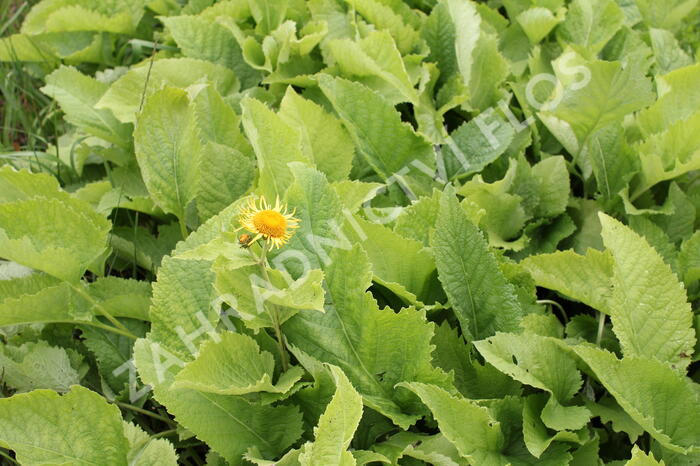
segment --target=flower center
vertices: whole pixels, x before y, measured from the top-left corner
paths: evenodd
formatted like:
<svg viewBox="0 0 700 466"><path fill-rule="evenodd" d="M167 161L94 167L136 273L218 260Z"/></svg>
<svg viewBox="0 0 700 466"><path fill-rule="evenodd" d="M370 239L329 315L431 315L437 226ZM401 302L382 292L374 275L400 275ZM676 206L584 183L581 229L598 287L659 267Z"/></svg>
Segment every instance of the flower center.
<svg viewBox="0 0 700 466"><path fill-rule="evenodd" d="M263 210L258 212L253 216L252 221L257 231L267 237L280 238L285 235L287 226L287 221L285 217L278 212L273 210Z"/></svg>

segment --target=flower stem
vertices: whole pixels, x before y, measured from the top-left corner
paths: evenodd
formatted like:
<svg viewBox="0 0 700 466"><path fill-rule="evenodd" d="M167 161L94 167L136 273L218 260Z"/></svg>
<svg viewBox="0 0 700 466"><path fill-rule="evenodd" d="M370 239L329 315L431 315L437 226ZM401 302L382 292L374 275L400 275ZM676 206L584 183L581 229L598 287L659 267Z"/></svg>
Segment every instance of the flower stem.
<svg viewBox="0 0 700 466"><path fill-rule="evenodd" d="M280 354L282 370L287 372L289 364L288 357L280 322L279 313L277 306L268 304L265 306L271 319L277 342L278 350ZM267 252L269 251L270 241L264 241L259 261L259 264L265 281L269 284L271 284L267 268Z"/></svg>
<svg viewBox="0 0 700 466"><path fill-rule="evenodd" d="M603 334L604 332L606 315L600 312L599 311L598 320L598 328L596 338L596 345L599 346L602 340Z"/></svg>
<svg viewBox="0 0 700 466"><path fill-rule="evenodd" d="M126 336L128 336L133 339L139 338L131 332L106 309L92 296L86 292L81 283L77 285L70 283L71 287L82 297L93 305L93 307L99 311L104 317Z"/></svg>

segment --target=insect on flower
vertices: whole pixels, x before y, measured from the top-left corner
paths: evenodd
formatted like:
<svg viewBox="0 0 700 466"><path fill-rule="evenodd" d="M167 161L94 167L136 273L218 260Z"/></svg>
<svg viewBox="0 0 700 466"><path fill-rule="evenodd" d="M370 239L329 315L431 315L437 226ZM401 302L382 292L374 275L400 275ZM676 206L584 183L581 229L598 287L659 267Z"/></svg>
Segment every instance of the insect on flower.
<svg viewBox="0 0 700 466"><path fill-rule="evenodd" d="M281 205L278 197L274 205L268 204L264 197L260 198L258 204L252 196L248 202L247 206L243 207L239 215L239 222L241 226L238 230L244 229L255 235L253 238L243 238L248 246L261 238L269 240L272 245L279 248L285 244L292 237L294 229L298 228L298 220L294 216L294 211L288 214L286 205Z"/></svg>

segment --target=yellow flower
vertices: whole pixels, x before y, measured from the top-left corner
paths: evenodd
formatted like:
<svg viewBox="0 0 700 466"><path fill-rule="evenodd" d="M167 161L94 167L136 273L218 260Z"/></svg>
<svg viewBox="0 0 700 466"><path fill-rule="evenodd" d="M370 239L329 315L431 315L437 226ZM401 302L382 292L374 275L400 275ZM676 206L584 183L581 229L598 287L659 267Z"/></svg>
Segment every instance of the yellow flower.
<svg viewBox="0 0 700 466"><path fill-rule="evenodd" d="M274 206L268 204L265 199L261 197L258 204L253 197L250 197L247 206L242 208L239 216L239 220L241 227L256 235L247 244L252 244L259 239L263 238L270 241L274 246L278 248L285 244L292 237L294 229L298 228L298 220L293 216L295 212L287 213L286 206L280 204L278 197Z"/></svg>

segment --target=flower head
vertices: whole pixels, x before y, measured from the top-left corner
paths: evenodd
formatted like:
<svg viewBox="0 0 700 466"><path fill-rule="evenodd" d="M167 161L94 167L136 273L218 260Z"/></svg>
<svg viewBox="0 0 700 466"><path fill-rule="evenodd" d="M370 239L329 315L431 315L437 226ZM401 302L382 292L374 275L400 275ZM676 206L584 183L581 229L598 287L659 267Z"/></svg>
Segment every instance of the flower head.
<svg viewBox="0 0 700 466"><path fill-rule="evenodd" d="M293 230L298 227L298 220L293 216L294 212L288 213L285 205L281 205L277 197L274 206L268 204L262 196L257 204L252 196L248 202L247 206L243 207L239 215L239 220L241 227L255 235L247 244L251 244L261 238L268 240L276 247L279 248L289 240L293 234Z"/></svg>

